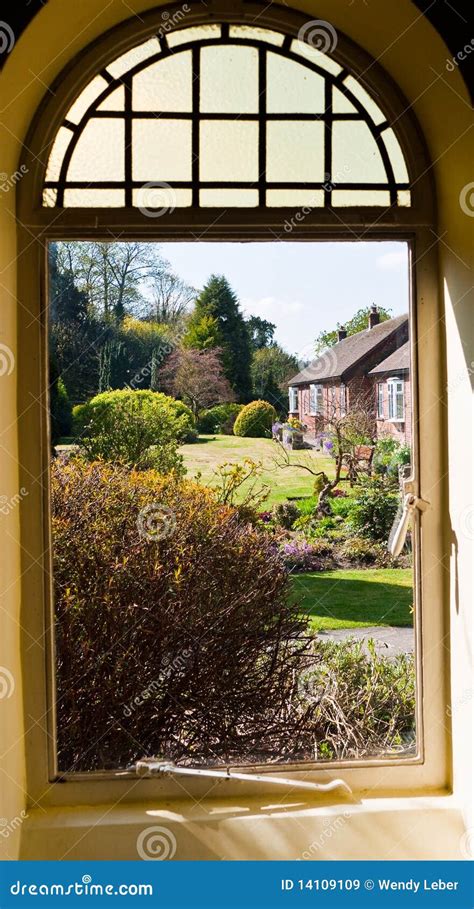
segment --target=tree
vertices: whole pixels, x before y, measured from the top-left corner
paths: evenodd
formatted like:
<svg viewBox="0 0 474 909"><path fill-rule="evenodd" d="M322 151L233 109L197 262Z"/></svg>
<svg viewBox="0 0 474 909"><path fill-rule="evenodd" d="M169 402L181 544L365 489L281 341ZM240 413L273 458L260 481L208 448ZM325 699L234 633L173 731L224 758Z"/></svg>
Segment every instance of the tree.
<svg viewBox="0 0 474 909"><path fill-rule="evenodd" d="M269 346L260 348L255 351L252 358L251 373L254 393L257 397L271 402L279 414L287 413L288 407L288 395L287 382L299 369L298 361L294 356L287 353L278 344L274 343Z"/></svg>
<svg viewBox="0 0 474 909"><path fill-rule="evenodd" d="M189 320L188 327L183 339L183 346L190 348L201 350L205 350L218 347L221 339L218 321L214 316L193 314Z"/></svg>
<svg viewBox="0 0 474 909"><path fill-rule="evenodd" d="M251 347L254 351L265 348L272 344L276 325L268 321L257 316L251 316L246 321L247 328Z"/></svg>
<svg viewBox="0 0 474 909"><path fill-rule="evenodd" d="M144 313L145 317L159 323L171 325L176 325L181 323L196 295L196 290L171 271L164 271L154 275L151 291L151 300L146 302Z"/></svg>
<svg viewBox="0 0 474 909"><path fill-rule="evenodd" d="M359 309L350 320L345 323L345 328L348 336L355 334L367 328L369 315L371 310L370 305ZM320 332L315 341L315 353L318 354L329 347L333 346L338 340L338 333L337 329L333 329ZM378 309L380 323L392 318L391 311L379 306Z"/></svg>
<svg viewBox="0 0 474 909"><path fill-rule="evenodd" d="M191 317L187 337L185 337L185 346L189 346L189 335L201 330L203 316L212 319L218 324L207 323L207 328L217 329L209 346L222 348L222 361L225 375L230 383L239 401L248 401L251 396L251 379L250 372L251 350L247 326L239 305L238 299L224 276L212 275L206 285L197 298L194 311Z"/></svg>
<svg viewBox="0 0 474 909"><path fill-rule="evenodd" d="M190 408L196 418L201 410L219 403L231 402L234 398L230 384L224 375L219 349L199 350L188 348L182 348L173 352L159 373L159 379L167 391L183 400Z"/></svg>
<svg viewBox="0 0 474 909"><path fill-rule="evenodd" d="M87 295L76 286L74 274L71 270L61 268L58 259L59 254L58 245L53 243L49 249L49 275L50 297L50 319L52 323L58 322L83 323L88 319L88 304Z"/></svg>

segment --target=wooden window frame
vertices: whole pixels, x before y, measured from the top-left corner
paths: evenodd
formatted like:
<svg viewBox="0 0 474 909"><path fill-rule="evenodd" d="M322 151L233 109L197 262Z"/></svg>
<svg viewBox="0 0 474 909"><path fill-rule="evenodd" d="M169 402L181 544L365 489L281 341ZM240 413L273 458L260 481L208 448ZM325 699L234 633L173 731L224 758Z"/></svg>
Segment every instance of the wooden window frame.
<svg viewBox="0 0 474 909"><path fill-rule="evenodd" d="M400 240L409 244L411 293L410 324L413 400L413 492L431 506L414 520L415 550L417 701L417 753L409 758L285 765L285 774L319 781L342 775L358 794L367 796L413 794L449 790L452 764L445 712L449 688L449 656L444 643L449 627L448 594L443 566L449 543L439 528L446 495L447 453L443 407L442 311L437 286L437 251L432 238L436 223L431 165L418 125L404 98L379 65L341 33L334 56L356 77L362 72L368 90L372 88L396 128L410 175L412 207L313 208L290 233L284 228L296 212L293 208L179 209L152 220L137 209L47 209L40 204L48 150L67 109L92 76L116 56L155 33L161 21L159 9L115 27L76 58L47 92L28 133L22 162L27 170L18 188L18 325L18 421L20 485L30 488L21 516L21 628L25 669L23 687L26 739L27 790L31 800L43 806L145 801L167 798L204 798L215 786L207 781L187 780L186 789L175 779L138 779L132 774L91 773L60 777L55 760L54 656L51 570L47 348L48 316L47 244L54 240L233 241L296 241L303 242ZM211 8L217 20L274 28L297 36L307 17L282 7L247 3L233 12L215 2ZM276 792L271 786L228 782L221 785L218 793L230 797ZM209 22L209 13L202 5L190 5L185 26ZM262 766L260 772L281 774L282 767Z"/></svg>

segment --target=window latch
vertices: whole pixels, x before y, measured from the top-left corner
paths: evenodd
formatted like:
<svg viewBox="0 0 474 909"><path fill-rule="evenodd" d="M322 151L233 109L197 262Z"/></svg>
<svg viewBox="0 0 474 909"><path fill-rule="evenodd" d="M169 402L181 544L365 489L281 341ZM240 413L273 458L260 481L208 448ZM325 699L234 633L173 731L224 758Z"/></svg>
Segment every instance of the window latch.
<svg viewBox="0 0 474 909"><path fill-rule="evenodd" d="M429 503L418 497L412 492L406 492L404 498L400 516L396 518L390 534L387 546L389 552L392 558L397 558L401 552L405 543L410 519L414 512L418 510L422 512L429 508Z"/></svg>
<svg viewBox="0 0 474 909"><path fill-rule="evenodd" d="M173 762L165 760L144 759L136 762L134 770L138 776L147 777L158 775L182 775L204 777L214 779L235 780L258 783L269 783L282 786L321 792L329 792L336 789L343 789L352 796L352 790L346 782L339 778L334 779L327 783L317 783L296 779L277 777L265 774L255 774L234 772L229 769L224 770L187 767L176 766Z"/></svg>

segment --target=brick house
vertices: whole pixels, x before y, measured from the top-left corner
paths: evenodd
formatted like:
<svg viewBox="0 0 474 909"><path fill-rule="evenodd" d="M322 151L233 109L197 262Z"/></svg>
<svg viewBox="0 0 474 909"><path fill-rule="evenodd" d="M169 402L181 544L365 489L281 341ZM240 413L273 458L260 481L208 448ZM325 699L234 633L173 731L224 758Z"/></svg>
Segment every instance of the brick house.
<svg viewBox="0 0 474 909"><path fill-rule="evenodd" d="M410 347L408 341L369 371L369 377L373 379L375 393L376 409L376 433L378 437L390 435L401 443L411 444L412 434L412 421L410 367Z"/></svg>
<svg viewBox="0 0 474 909"><path fill-rule="evenodd" d="M289 392L289 415L298 418L306 425L311 436L325 432L329 415L338 419L362 401L365 406L373 410L374 420L374 433L385 435L389 432L401 441L409 441L406 434L411 432L411 420L408 361L409 357L408 332L408 315L402 315L380 323L377 307L372 307L366 329L348 337L343 327L338 330L339 340L335 345L324 352L288 382ZM384 387L383 398L384 408L378 417L378 393L382 409L382 393L379 389L379 385ZM405 352L398 360L395 355L404 348ZM403 383L403 405L401 387L396 382ZM406 362L407 366L399 365Z"/></svg>

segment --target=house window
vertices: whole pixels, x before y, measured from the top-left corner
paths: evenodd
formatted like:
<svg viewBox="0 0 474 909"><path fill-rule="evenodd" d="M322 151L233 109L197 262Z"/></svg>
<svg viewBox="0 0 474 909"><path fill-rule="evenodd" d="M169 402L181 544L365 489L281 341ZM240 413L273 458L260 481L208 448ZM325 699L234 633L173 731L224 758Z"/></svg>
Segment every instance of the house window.
<svg viewBox="0 0 474 909"><path fill-rule="evenodd" d="M388 397L388 419L394 422L404 422L404 383L402 379L398 378L392 378L387 381Z"/></svg>
<svg viewBox="0 0 474 909"><path fill-rule="evenodd" d="M384 387L383 383L377 383L377 415L378 419L384 419Z"/></svg>
<svg viewBox="0 0 474 909"><path fill-rule="evenodd" d="M290 413L298 412L298 389L295 387L291 387L289 390L289 409Z"/></svg>
<svg viewBox="0 0 474 909"><path fill-rule="evenodd" d="M310 405L309 409L310 415L318 415L322 414L323 410L323 385L310 384Z"/></svg>

